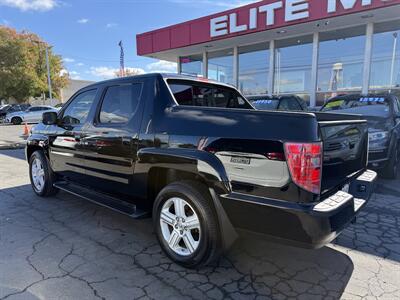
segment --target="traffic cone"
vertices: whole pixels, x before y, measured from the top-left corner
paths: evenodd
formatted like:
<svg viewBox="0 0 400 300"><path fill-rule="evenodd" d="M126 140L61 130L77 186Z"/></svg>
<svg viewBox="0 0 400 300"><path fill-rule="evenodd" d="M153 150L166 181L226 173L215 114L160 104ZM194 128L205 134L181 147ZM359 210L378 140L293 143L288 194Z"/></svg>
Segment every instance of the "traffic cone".
<svg viewBox="0 0 400 300"><path fill-rule="evenodd" d="M29 136L29 129L26 121L24 124L24 127L23 136L27 136L25 137Z"/></svg>

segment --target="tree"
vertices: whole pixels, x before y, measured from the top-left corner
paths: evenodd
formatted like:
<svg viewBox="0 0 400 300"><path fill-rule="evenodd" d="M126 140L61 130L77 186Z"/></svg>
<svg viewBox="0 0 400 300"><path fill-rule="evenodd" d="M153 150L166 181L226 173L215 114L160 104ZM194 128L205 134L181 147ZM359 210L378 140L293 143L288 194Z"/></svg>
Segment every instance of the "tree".
<svg viewBox="0 0 400 300"><path fill-rule="evenodd" d="M139 75L144 74L144 71L142 69L136 68L125 68L124 73L125 73L124 76L121 76L120 70L114 72L116 78L117 77L126 77Z"/></svg>
<svg viewBox="0 0 400 300"><path fill-rule="evenodd" d="M68 79L67 74L61 74L61 70L63 69L62 60L60 56L54 54L48 44L41 40L39 36L25 31L19 33L14 29L0 25L0 99L14 99L21 102L33 97L41 96L44 91L48 96L47 72L45 54L45 47L49 47L49 57L51 74L52 86L54 93L54 97L58 97L60 93L60 89L66 85Z"/></svg>

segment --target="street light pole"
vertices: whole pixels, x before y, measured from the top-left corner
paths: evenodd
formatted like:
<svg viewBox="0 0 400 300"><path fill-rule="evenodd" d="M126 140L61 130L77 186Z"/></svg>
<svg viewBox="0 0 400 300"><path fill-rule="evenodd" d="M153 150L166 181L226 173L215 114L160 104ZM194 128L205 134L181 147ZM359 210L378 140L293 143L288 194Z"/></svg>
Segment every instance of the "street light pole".
<svg viewBox="0 0 400 300"><path fill-rule="evenodd" d="M53 101L52 90L52 85L50 71L49 53L48 49L49 47L44 42L37 40L35 40L31 41L39 45L44 44L45 48L46 64L47 74L48 84L50 103L51 106Z"/></svg>
<svg viewBox="0 0 400 300"><path fill-rule="evenodd" d="M395 63L397 47L397 42L398 36L397 32L393 34L394 41L393 42L393 48L391 64L390 77L390 88L389 92L391 93L394 83L394 79Z"/></svg>

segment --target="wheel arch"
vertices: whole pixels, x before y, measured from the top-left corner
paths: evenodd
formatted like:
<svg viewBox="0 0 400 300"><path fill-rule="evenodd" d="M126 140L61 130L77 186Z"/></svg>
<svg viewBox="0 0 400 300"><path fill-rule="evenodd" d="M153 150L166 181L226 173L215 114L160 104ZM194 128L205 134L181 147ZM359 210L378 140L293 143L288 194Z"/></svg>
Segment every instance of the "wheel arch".
<svg viewBox="0 0 400 300"><path fill-rule="evenodd" d="M15 116L12 116L10 120L11 122L12 123L14 119L18 119L22 121L20 122L23 122L23 120L22 116L18 115L13 115Z"/></svg>
<svg viewBox="0 0 400 300"><path fill-rule="evenodd" d="M225 211L220 202L218 195L230 193L231 188L227 174L223 165L219 159L213 155L204 151L189 149L162 149L154 148L150 149L143 149L138 152L138 162L135 169L142 171L147 168L147 185L148 205L152 208L156 198L159 193L163 188L171 183L179 181L192 181L203 184L209 190L214 206L217 215L223 241L223 248L226 250L232 245L237 238L237 234Z"/></svg>
<svg viewBox="0 0 400 300"><path fill-rule="evenodd" d="M26 146L26 158L28 162L32 154L36 151L43 151L47 158L49 158L48 143L48 138L44 136L33 135L28 138Z"/></svg>
<svg viewBox="0 0 400 300"><path fill-rule="evenodd" d="M181 180L199 180L207 186L215 189L217 193L222 194L230 193L231 189L228 176L222 163L216 156L207 152L193 149L149 148L145 148L138 151L138 159L135 168L135 173L147 173L147 184L148 188L154 187L163 183L160 178L164 179L164 183L172 183L174 179Z"/></svg>

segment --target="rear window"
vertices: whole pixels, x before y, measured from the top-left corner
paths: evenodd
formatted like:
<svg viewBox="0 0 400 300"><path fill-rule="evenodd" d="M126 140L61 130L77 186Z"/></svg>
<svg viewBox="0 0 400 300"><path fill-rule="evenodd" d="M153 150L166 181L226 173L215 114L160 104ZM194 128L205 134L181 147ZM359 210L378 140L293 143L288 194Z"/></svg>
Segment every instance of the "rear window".
<svg viewBox="0 0 400 300"><path fill-rule="evenodd" d="M360 114L370 116L384 117L388 116L390 112L390 108L389 103L387 99L383 97L359 97L361 98L343 99L335 99L330 101L323 107L321 111L326 112L346 113L353 114Z"/></svg>
<svg viewBox="0 0 400 300"><path fill-rule="evenodd" d="M229 108L254 109L252 107L236 90L205 83L176 80L168 80L169 86L178 104L186 106L208 107Z"/></svg>

